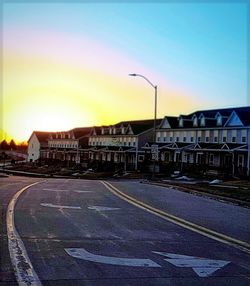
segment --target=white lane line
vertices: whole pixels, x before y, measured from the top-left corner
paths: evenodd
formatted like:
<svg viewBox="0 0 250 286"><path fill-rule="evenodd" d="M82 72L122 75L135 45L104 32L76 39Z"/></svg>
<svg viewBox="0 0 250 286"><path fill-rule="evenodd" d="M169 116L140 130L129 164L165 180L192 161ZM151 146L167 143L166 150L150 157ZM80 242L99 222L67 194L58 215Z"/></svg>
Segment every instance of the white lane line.
<svg viewBox="0 0 250 286"><path fill-rule="evenodd" d="M17 281L20 286L42 286L42 285L33 267L29 258L23 242L19 234L16 229L14 219L14 215L15 205L20 195L30 187L45 181L40 181L42 182L37 182L29 185L23 188L15 194L8 205L7 214L6 220L7 224L8 246L11 260L15 273Z"/></svg>
<svg viewBox="0 0 250 286"><path fill-rule="evenodd" d="M98 211L108 211L119 210L120 208L107 207L103 206L89 206L88 209Z"/></svg>
<svg viewBox="0 0 250 286"><path fill-rule="evenodd" d="M66 248L65 251L71 256L80 259L88 261L100 263L104 264L117 265L121 266L142 267L161 267L161 266L150 259L146 259L128 258L113 257L97 255L91 253L82 248Z"/></svg>
<svg viewBox="0 0 250 286"><path fill-rule="evenodd" d="M214 260L205 258L189 256L177 254L153 251L153 253L155 253L169 258L164 260L176 266L177 267L188 267L193 269L196 274L200 277L206 277L210 276L216 271L220 269L230 263L230 261L218 260Z"/></svg>
<svg viewBox="0 0 250 286"><path fill-rule="evenodd" d="M46 207L56 208L63 209L81 209L81 207L77 206L73 206L57 205L49 203L42 203L39 205Z"/></svg>

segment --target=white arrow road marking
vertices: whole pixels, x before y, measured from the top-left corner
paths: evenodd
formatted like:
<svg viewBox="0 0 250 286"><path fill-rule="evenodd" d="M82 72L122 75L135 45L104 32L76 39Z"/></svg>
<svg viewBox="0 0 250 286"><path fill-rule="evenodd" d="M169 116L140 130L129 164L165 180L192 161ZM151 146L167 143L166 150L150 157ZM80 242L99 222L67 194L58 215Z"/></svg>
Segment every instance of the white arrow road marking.
<svg viewBox="0 0 250 286"><path fill-rule="evenodd" d="M220 269L226 265L230 263L230 261L216 260L209 259L197 257L182 255L170 253L161 252L157 252L153 251L153 253L159 254L167 257L171 259L163 259L166 261L178 267L188 267L192 268L199 277L207 277L209 276L216 271Z"/></svg>
<svg viewBox="0 0 250 286"><path fill-rule="evenodd" d="M87 191L77 190L73 190L59 189L42 189L45 191L61 192L70 192L85 193L91 193L94 191Z"/></svg>
<svg viewBox="0 0 250 286"><path fill-rule="evenodd" d="M49 203L42 203L39 205L47 207L55 208L64 209L62 208L67 209L81 209L81 207L77 206L70 206L56 205Z"/></svg>
<svg viewBox="0 0 250 286"><path fill-rule="evenodd" d="M106 211L119 210L120 208L107 207L103 206L90 206L87 208L91 210L102 211Z"/></svg>
<svg viewBox="0 0 250 286"><path fill-rule="evenodd" d="M82 248L66 248L65 251L71 256L80 259L88 261L100 263L105 264L118 265L122 266L143 267L161 267L161 266L150 259L145 259L127 258L113 257L97 255L91 253Z"/></svg>

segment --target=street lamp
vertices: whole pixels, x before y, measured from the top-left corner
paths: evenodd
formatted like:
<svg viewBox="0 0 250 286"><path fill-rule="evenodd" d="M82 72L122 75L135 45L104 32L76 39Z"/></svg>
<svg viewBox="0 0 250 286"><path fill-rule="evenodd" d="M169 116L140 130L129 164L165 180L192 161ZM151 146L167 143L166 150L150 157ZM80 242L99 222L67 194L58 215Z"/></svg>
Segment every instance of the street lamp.
<svg viewBox="0 0 250 286"><path fill-rule="evenodd" d="M134 74L129 74L129 76L134 76L134 77L136 76L141 77L145 80L154 88L155 92L155 97L154 114L154 131L153 129L154 133L154 143L156 143L156 126L157 110L157 85L154 85L149 79L144 76L140 74L132 73ZM153 177L154 179L155 169L155 161L154 159L153 170Z"/></svg>

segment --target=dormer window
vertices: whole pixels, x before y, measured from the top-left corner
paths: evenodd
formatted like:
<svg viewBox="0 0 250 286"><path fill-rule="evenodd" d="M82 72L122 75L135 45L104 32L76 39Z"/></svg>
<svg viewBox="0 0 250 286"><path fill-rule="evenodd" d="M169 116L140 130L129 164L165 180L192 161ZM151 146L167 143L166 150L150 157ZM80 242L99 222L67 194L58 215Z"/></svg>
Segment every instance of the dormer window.
<svg viewBox="0 0 250 286"><path fill-rule="evenodd" d="M179 121L179 127L183 127L183 118L180 118Z"/></svg>
<svg viewBox="0 0 250 286"><path fill-rule="evenodd" d="M200 124L201 126L205 126L205 117L203 115L200 120Z"/></svg>
<svg viewBox="0 0 250 286"><path fill-rule="evenodd" d="M193 122L193 126L196 127L198 126L198 119L196 115L195 114L192 118Z"/></svg>
<svg viewBox="0 0 250 286"><path fill-rule="evenodd" d="M221 126L222 124L222 116L218 116L217 119L217 126Z"/></svg>

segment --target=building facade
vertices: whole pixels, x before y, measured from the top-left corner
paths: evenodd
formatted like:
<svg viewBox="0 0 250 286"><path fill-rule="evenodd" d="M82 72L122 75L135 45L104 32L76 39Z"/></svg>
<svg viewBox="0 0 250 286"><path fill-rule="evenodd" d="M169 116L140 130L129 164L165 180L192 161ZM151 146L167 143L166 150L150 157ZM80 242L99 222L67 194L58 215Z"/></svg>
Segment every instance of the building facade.
<svg viewBox="0 0 250 286"><path fill-rule="evenodd" d="M223 172L235 176L249 176L250 168L250 107L244 107L240 108L233 108L197 111L187 115L182 115L175 117L166 116L163 120L157 132L157 142L160 154L159 163L163 170L172 165L180 170L187 169L191 169L196 167L204 171ZM147 147L150 148L149 144Z"/></svg>
<svg viewBox="0 0 250 286"><path fill-rule="evenodd" d="M89 154L90 161L92 165L99 169L124 169L125 171L130 170L138 170L142 168L143 163L145 160L144 151L141 147L145 145L146 142L153 140L154 135L153 128L154 120L138 120L136 121L126 121L113 125L108 126L94 127L89 138L89 145L90 149ZM161 119L156 121L160 125Z"/></svg>
<svg viewBox="0 0 250 286"><path fill-rule="evenodd" d="M48 140L51 135L51 133L49 132L38 131L34 131L31 135L28 141L28 145L27 154L28 152L27 161L30 162L34 162L40 159L42 152L48 148Z"/></svg>
<svg viewBox="0 0 250 286"><path fill-rule="evenodd" d="M88 151L85 150L89 148L88 147L89 136L92 129L92 127L81 128L75 128L71 130L67 131L63 131L51 133L48 139L48 144L47 148L42 150L41 154L41 158L48 161L52 161L63 162L67 166L74 164L82 164L87 166L88 160Z"/></svg>

